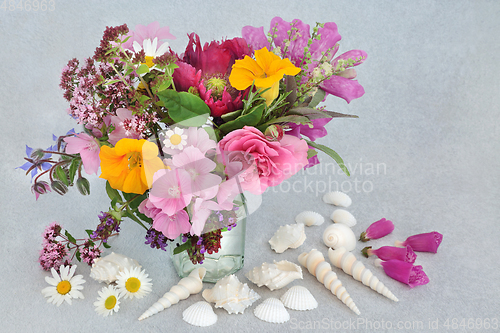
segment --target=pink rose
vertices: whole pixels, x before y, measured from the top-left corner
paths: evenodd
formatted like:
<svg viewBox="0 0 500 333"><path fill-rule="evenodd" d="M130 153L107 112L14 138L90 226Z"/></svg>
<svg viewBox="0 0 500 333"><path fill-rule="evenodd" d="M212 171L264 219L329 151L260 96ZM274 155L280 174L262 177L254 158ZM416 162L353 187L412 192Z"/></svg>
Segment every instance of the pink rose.
<svg viewBox="0 0 500 333"><path fill-rule="evenodd" d="M243 182L242 185L243 190L248 190L255 194L261 194L270 186L276 186L296 173L306 165L308 164L307 155L308 147L307 143L303 140L293 136L285 134L280 141L268 141L262 132L253 127L246 126L242 129L239 129L229 133L219 143L219 147L224 157L224 165L230 165L234 159L242 164L242 168L251 169L255 168L259 178L260 186L256 188L253 185L256 181ZM242 157L251 154L253 158L252 168L245 164ZM242 154L235 154L229 152L239 152Z"/></svg>

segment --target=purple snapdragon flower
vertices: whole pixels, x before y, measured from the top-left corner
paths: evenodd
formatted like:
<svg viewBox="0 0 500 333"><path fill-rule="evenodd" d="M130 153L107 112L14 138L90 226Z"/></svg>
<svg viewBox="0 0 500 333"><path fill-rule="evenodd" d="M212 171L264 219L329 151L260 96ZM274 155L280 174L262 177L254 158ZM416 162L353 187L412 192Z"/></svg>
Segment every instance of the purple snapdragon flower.
<svg viewBox="0 0 500 333"><path fill-rule="evenodd" d="M443 235L438 232L434 231L434 232L420 234L411 236L407 238L404 242L396 241L395 244L397 246L405 246L409 245L414 251L421 252L428 252L437 253L437 250L443 239Z"/></svg>
<svg viewBox="0 0 500 333"><path fill-rule="evenodd" d="M392 278L407 285L411 288L420 285L424 285L428 283L429 279L423 270L422 266L419 265L415 266L411 263L393 259L387 261L383 261L379 259L375 260L375 265L382 267L387 275Z"/></svg>
<svg viewBox="0 0 500 333"><path fill-rule="evenodd" d="M389 220L382 218L382 219L371 224L366 230L366 231L361 233L360 240L364 242L373 239L378 239L387 235L394 230L394 224Z"/></svg>
<svg viewBox="0 0 500 333"><path fill-rule="evenodd" d="M378 249L372 249L371 246L365 248L361 251L365 257L368 257L374 255L383 260L398 260L414 264L417 256L409 245L405 246L407 247L402 248L400 247L384 246Z"/></svg>

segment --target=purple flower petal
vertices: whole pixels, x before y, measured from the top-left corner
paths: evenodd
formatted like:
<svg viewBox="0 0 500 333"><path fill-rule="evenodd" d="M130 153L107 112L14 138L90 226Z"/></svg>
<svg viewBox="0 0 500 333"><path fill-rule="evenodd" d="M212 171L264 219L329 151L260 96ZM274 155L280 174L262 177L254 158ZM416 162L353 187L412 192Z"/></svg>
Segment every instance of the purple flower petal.
<svg viewBox="0 0 500 333"><path fill-rule="evenodd" d="M429 252L436 253L439 246L442 241L443 235L439 233L434 231L435 232L426 233L415 235L409 237L403 242L396 242L396 245L401 246L405 246L409 245L414 251L421 252Z"/></svg>
<svg viewBox="0 0 500 333"><path fill-rule="evenodd" d="M259 27L259 28L251 26L246 26L242 28L242 36L247 42L249 46L256 50L262 49L263 47L267 47L267 49L271 49L270 44L268 41L267 36L265 35L263 27Z"/></svg>
<svg viewBox="0 0 500 333"><path fill-rule="evenodd" d="M351 80L337 75L333 75L332 77L326 80L321 83L320 87L328 93L341 98L347 101L348 103L352 100L363 96L365 92L363 87L359 84L357 80Z"/></svg>
<svg viewBox="0 0 500 333"><path fill-rule="evenodd" d="M376 250L369 249L366 251L368 255L375 255L379 258L383 260L398 260L406 262L413 264L415 261L417 256L416 255L410 246L404 248L388 246L384 246Z"/></svg>
<svg viewBox="0 0 500 333"><path fill-rule="evenodd" d="M360 240L365 241L367 241L371 239L377 239L385 236L392 232L394 229L394 224L389 220L384 219L386 218L382 218L382 219L373 223L368 227L366 231L361 234Z"/></svg>
<svg viewBox="0 0 500 333"><path fill-rule="evenodd" d="M333 22L326 22L323 28L318 28L318 35L321 36L319 40L314 40L310 47L311 59L316 60L320 60L322 57L322 52L327 52L328 50L332 50L328 58L325 58L329 61L335 54L338 48L337 43L341 40L341 36L338 32L337 25Z"/></svg>
<svg viewBox="0 0 500 333"><path fill-rule="evenodd" d="M423 270L421 266L413 266L413 264L394 259L392 260L378 262L383 268L386 274L390 277L409 286L412 288L419 285L423 285L428 283L429 279Z"/></svg>

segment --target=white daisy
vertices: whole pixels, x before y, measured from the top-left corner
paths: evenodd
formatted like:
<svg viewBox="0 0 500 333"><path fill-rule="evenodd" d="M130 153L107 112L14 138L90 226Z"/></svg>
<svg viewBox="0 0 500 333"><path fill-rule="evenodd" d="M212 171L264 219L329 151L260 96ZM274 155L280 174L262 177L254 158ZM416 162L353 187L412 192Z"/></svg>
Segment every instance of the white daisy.
<svg viewBox="0 0 500 333"><path fill-rule="evenodd" d="M119 300L121 297L118 291L114 286L110 285L111 286L105 287L100 291L98 293L99 297L95 303L94 301L94 306L96 306L95 311L100 315L106 317L113 314L114 312L118 312L119 308L120 301Z"/></svg>
<svg viewBox="0 0 500 333"><path fill-rule="evenodd" d="M151 280L145 272L145 270L141 271L139 267L135 267L129 271L126 267L123 272L120 272L117 276L116 284L121 297L128 298L141 298L148 294L151 290L152 283L150 283Z"/></svg>
<svg viewBox="0 0 500 333"><path fill-rule="evenodd" d="M178 127L175 127L174 130L167 130L165 133L165 138L163 141L165 148L175 149L182 150L187 144L187 135L184 134L184 130Z"/></svg>
<svg viewBox="0 0 500 333"><path fill-rule="evenodd" d="M45 277L46 282L53 286L44 288L42 291L45 297L49 297L47 301L60 306L65 301L71 305L72 303L71 298L79 298L84 299L83 294L79 291L83 289L82 283L86 283L82 275L73 276L77 267L76 265L70 266L61 265L60 268L60 276L54 268L51 268L53 278L49 277Z"/></svg>
<svg viewBox="0 0 500 333"><path fill-rule="evenodd" d="M145 64L152 70L155 66L154 62L153 64L153 59L164 54L168 51L169 44L165 42L158 47L158 39L156 36L153 40L149 39L144 39L142 47L137 41L134 41L133 46L135 52L137 53L144 49L145 55L145 60L146 60Z"/></svg>

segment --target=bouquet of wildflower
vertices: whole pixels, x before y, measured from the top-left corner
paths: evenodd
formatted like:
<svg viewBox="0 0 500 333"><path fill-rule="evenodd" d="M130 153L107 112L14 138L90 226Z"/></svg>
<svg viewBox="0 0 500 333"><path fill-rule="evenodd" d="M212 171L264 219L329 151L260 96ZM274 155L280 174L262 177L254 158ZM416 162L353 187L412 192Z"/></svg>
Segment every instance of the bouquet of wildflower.
<svg viewBox="0 0 500 333"><path fill-rule="evenodd" d="M32 175L32 191L37 197L50 191L63 195L74 184L84 196L90 193L89 182L82 174L96 174L106 180L106 189L111 201L110 210L99 215L100 222L95 230L87 230L88 238L77 240L55 222L46 229L40 262L46 270L69 262L69 252L90 264L101 254L100 246L108 247L108 238L118 234L120 225L125 216L146 228L146 244L164 251L168 241L180 236L187 240L178 251L187 250L193 262L202 262L205 251L217 252L223 232L236 224L243 191L260 194L268 187L278 185L301 169L318 164L317 151L322 151L332 157L348 175L343 160L331 149L314 141L326 135L325 125L334 117L356 117L325 110L317 105L329 94L343 98L348 102L365 94L353 68L365 60L366 52L354 49L334 58L341 38L334 23L317 24L310 33L310 26L296 19L289 23L276 16L267 35L262 27L244 26L241 37L202 44L198 35L191 33L184 53L176 54L165 40L174 38L167 27L162 27L156 22L130 30L127 26L107 27L93 57L81 64L77 59L71 59L63 70L60 85L69 104L68 113L85 129L78 133L72 130L62 136L54 137L55 144L47 149L33 149L27 146L27 161L21 168Z"/></svg>

